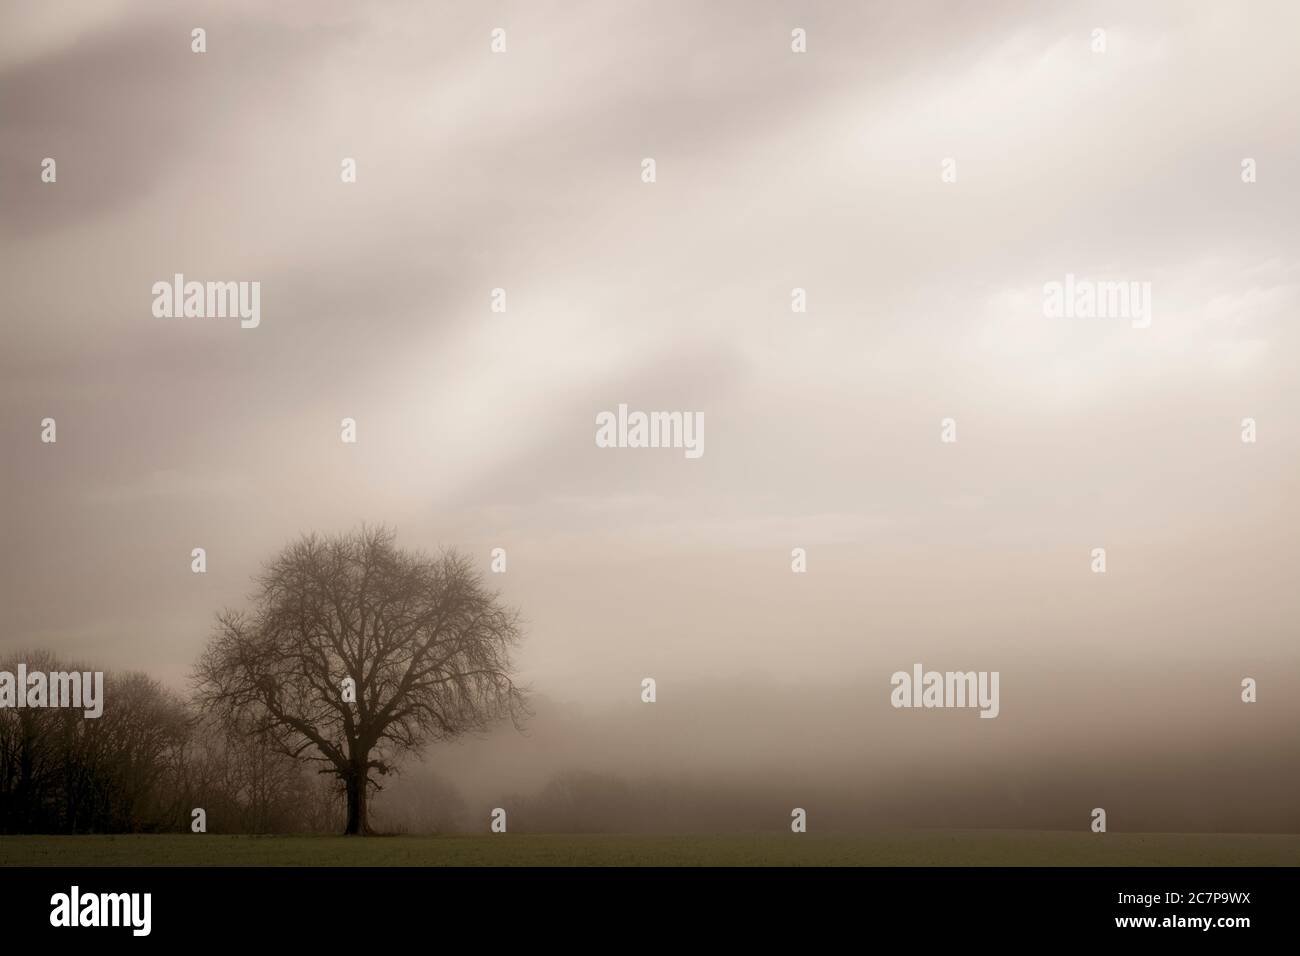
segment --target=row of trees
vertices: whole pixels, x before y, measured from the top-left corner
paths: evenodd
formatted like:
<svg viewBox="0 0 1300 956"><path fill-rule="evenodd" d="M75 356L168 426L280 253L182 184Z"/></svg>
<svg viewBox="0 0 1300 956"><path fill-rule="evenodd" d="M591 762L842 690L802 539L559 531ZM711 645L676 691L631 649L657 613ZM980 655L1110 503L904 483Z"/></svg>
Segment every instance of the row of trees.
<svg viewBox="0 0 1300 956"><path fill-rule="evenodd" d="M259 577L250 610L220 613L214 636L196 668L193 698L187 702L142 673L108 676L102 717L87 720L79 710L0 708L0 832L124 832L189 829L192 808L204 808L212 832L287 832L341 828L348 834L370 833L370 796L405 756L438 741L524 716L524 699L512 676L511 650L519 639L517 616L486 589L469 561L453 552L434 557L397 548L391 530L366 528L335 537L304 536L268 563ZM26 658L29 670L74 670L43 654Z"/></svg>
<svg viewBox="0 0 1300 956"><path fill-rule="evenodd" d="M189 830L193 808L204 808L212 832L287 832L332 829L342 824L341 802L328 783L255 739L233 736L144 673L106 674L104 715L87 720L78 709L0 708L0 833L148 832ZM80 670L43 653L24 657L30 670ZM14 663L0 663L0 669L14 670Z"/></svg>

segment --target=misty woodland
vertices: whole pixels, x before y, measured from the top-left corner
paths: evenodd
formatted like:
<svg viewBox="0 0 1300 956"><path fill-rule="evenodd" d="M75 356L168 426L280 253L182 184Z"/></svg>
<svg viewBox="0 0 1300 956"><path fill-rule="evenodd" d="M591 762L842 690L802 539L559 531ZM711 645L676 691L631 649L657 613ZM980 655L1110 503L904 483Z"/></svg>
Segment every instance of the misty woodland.
<svg viewBox="0 0 1300 956"><path fill-rule="evenodd" d="M143 674L112 675L106 688L114 703L102 720L62 709L59 700L0 709L0 827L5 832L96 832L218 827L223 830L325 830L342 809L345 834L369 833L369 797L402 758L429 744L524 715L524 697L512 680L510 651L519 639L516 616L485 589L467 560L451 552L434 559L398 550L390 530L364 530L334 538L306 537L289 547L262 571L252 610L221 613L216 634L197 667L194 696L183 700ZM45 686L43 673L33 669L31 684ZM39 663L58 673L59 662L42 658Z"/></svg>

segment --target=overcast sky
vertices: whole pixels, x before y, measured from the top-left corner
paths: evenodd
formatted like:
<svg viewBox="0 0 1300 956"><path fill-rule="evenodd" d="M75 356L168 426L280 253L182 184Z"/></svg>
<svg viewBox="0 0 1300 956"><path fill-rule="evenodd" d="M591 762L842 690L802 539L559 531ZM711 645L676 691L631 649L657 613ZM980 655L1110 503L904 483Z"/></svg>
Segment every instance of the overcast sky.
<svg viewBox="0 0 1300 956"><path fill-rule="evenodd" d="M5 290L0 330L1 652L38 648L183 684L222 606L241 606L260 563L297 534L387 522L406 546L508 552L508 572L492 579L528 622L520 669L539 694L589 708L638 701L642 677L656 677L663 708L676 684L745 681L812 698L830 681L887 699L889 673L912 666L1003 672L1000 735L1075 724L1102 698L1170 723L1236 699L1242 676L1259 678L1266 727L1294 726L1300 692L1297 644L1298 288L1300 6L1278 3L331 3L4 3L0 37L0 261ZM596 448L595 414L618 407L703 412L706 453ZM1152 324L1043 317L1043 284L1066 276L1151 283ZM151 285L173 277L261 282L261 321L154 318ZM791 573L791 548L807 548L808 573ZM1107 548L1107 574L1090 573L1092 548ZM208 573L190 573L192 548L206 548ZM341 418L357 420L358 443L340 442ZM57 444L40 443L44 417L57 419ZM807 313L790 312L793 287L807 289ZM207 53L191 53L191 28L206 29ZM807 54L791 53L793 28L807 30ZM357 183L340 182L343 158L356 158ZM493 28L506 29L507 53L489 51ZM944 417L956 419L958 441L939 442ZM1244 417L1257 420L1258 442L1240 441ZM43 158L57 160L57 183L41 182ZM1258 182L1242 183L1242 159L1256 160ZM489 308L496 287L508 291L504 315ZM640 180L645 157L656 160L657 182Z"/></svg>

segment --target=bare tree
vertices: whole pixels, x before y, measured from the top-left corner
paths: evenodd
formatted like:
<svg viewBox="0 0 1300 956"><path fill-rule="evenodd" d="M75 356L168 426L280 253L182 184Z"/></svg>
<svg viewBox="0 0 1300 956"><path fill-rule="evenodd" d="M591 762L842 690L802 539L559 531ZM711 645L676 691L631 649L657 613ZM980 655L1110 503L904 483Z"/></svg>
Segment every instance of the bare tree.
<svg viewBox="0 0 1300 956"><path fill-rule="evenodd" d="M522 692L513 681L510 653L520 637L516 613L502 605L463 556L448 551L435 558L398 549L390 529L365 529L333 538L310 535L289 546L259 575L252 613L224 612L195 675L200 702L235 732L265 736L282 753L319 762L338 779L347 797L346 834L369 833L367 807L376 776L392 772L397 758L432 741L484 729L505 716L518 721L525 712Z"/></svg>

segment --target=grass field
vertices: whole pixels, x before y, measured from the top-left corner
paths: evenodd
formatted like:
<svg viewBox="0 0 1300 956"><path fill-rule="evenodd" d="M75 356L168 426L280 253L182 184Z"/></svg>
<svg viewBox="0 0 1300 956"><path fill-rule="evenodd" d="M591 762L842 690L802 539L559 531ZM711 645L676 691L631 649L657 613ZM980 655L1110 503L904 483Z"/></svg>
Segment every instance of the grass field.
<svg viewBox="0 0 1300 956"><path fill-rule="evenodd" d="M82 836L0 836L0 865L17 866L621 866L981 866L1133 866L1300 865L1300 835L1102 834L1050 831L931 831L865 835L795 834L776 833L713 836L570 835L393 836L389 837L168 835Z"/></svg>

